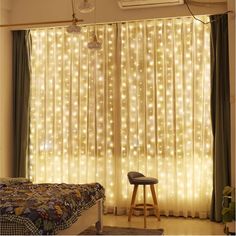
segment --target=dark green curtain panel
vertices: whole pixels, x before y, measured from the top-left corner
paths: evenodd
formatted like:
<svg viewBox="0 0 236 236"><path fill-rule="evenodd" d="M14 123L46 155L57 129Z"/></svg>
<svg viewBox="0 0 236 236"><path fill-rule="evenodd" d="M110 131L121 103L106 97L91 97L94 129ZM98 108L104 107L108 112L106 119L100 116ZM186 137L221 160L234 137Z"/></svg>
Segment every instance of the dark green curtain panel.
<svg viewBox="0 0 236 236"><path fill-rule="evenodd" d="M210 219L218 222L222 220L221 212L222 210L222 195L223 189L226 185L230 185L230 98L229 75L228 41L228 19L226 14L224 15L215 15L210 17L211 23L211 113L212 121L213 143L213 191L211 213Z"/></svg>
<svg viewBox="0 0 236 236"><path fill-rule="evenodd" d="M29 31L13 31L13 128L14 150L13 154L14 164L14 177L26 177L26 157L28 146L29 112L29 102L30 80L30 36Z"/></svg>

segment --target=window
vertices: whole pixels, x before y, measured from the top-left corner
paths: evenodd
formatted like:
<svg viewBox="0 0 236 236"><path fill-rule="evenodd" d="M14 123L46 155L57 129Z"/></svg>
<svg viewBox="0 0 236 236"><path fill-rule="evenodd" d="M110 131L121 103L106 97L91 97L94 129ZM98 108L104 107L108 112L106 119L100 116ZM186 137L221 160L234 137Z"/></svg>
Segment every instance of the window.
<svg viewBox="0 0 236 236"><path fill-rule="evenodd" d="M97 35L103 43L101 51L90 51L87 46L92 27L83 27L81 35L71 35L63 28L32 30L32 67L29 172L31 180L38 182L57 182L80 183L99 181L106 189L106 206L112 210L114 206L121 207L128 207L132 189L127 180L127 171L136 170L150 176L155 176L159 178L158 192L161 211L165 214L206 217L209 210L212 187L212 140L210 114L210 26L202 24L190 18L175 18L140 21L97 26Z"/></svg>

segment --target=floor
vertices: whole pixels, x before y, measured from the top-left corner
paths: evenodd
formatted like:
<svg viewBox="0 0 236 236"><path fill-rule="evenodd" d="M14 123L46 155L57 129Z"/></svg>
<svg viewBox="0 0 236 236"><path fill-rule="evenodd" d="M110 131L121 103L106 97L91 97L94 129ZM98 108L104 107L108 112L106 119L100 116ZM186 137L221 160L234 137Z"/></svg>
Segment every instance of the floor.
<svg viewBox="0 0 236 236"><path fill-rule="evenodd" d="M224 225L221 223L215 223L208 220L204 220L188 218L176 217L161 217L161 221L159 223L154 216L148 216L147 221L147 228L164 228L164 235L224 235L223 228L224 230ZM115 216L111 214L104 215L104 225L108 226L129 227L134 227L139 228L143 226L143 216L132 216L131 222L128 223L127 216Z"/></svg>

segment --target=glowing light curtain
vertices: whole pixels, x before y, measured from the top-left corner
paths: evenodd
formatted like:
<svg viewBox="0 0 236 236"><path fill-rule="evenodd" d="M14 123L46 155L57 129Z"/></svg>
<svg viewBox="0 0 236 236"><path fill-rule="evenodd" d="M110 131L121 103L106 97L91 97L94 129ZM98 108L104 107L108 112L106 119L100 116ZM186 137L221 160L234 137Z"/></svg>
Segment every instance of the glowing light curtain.
<svg viewBox="0 0 236 236"><path fill-rule="evenodd" d="M99 181L106 189L106 204L107 208L117 206L117 213L124 213L130 202L132 187L128 182L127 171L135 170L159 179L158 190L159 203L162 214L207 217L209 212L212 188L212 140L210 116L210 26L202 24L190 18L172 18L98 26L97 31L103 45L102 51L92 52L87 49L90 27L83 27L82 35L75 36L67 34L63 28L31 31L33 44L32 61L31 110L30 158L29 175L34 182L61 182L80 183ZM141 202L142 194L137 197ZM148 192L148 200L152 196Z"/></svg>
<svg viewBox="0 0 236 236"><path fill-rule="evenodd" d="M64 28L32 30L32 56L31 60L32 68L31 101L30 114L31 112L30 136L29 177L35 182L51 182L84 183L98 181L106 187L106 191L111 193L107 199L108 204L114 204L114 194L115 190L114 181L114 170L113 141L114 137L113 132L114 121L113 102L113 96L115 72L115 51L116 29L114 25L105 25L96 28L99 39L103 42L103 46L102 50L95 52L86 48L94 27L83 27L81 35L76 35L68 34Z"/></svg>
<svg viewBox="0 0 236 236"><path fill-rule="evenodd" d="M171 214L176 215L208 217L212 187L212 140L210 110L210 35L209 37L210 27L190 18L154 20L142 22L127 23L121 26L121 149L121 158L122 194L126 199L130 198L132 189L126 184L126 173L131 170L137 170L149 176L157 176L159 180L158 189L160 208L165 215Z"/></svg>

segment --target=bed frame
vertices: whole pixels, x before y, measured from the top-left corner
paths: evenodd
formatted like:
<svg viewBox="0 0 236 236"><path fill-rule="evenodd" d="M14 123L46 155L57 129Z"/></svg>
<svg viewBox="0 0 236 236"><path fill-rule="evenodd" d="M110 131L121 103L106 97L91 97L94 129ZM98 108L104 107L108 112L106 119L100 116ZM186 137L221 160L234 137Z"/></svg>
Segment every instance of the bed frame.
<svg viewBox="0 0 236 236"><path fill-rule="evenodd" d="M64 230L61 230L56 233L59 235L77 235L79 234L92 225L95 224L97 234L101 234L103 229L103 203L102 199L101 199L97 201L96 204L87 210L83 212L76 222L74 223L68 228Z"/></svg>

